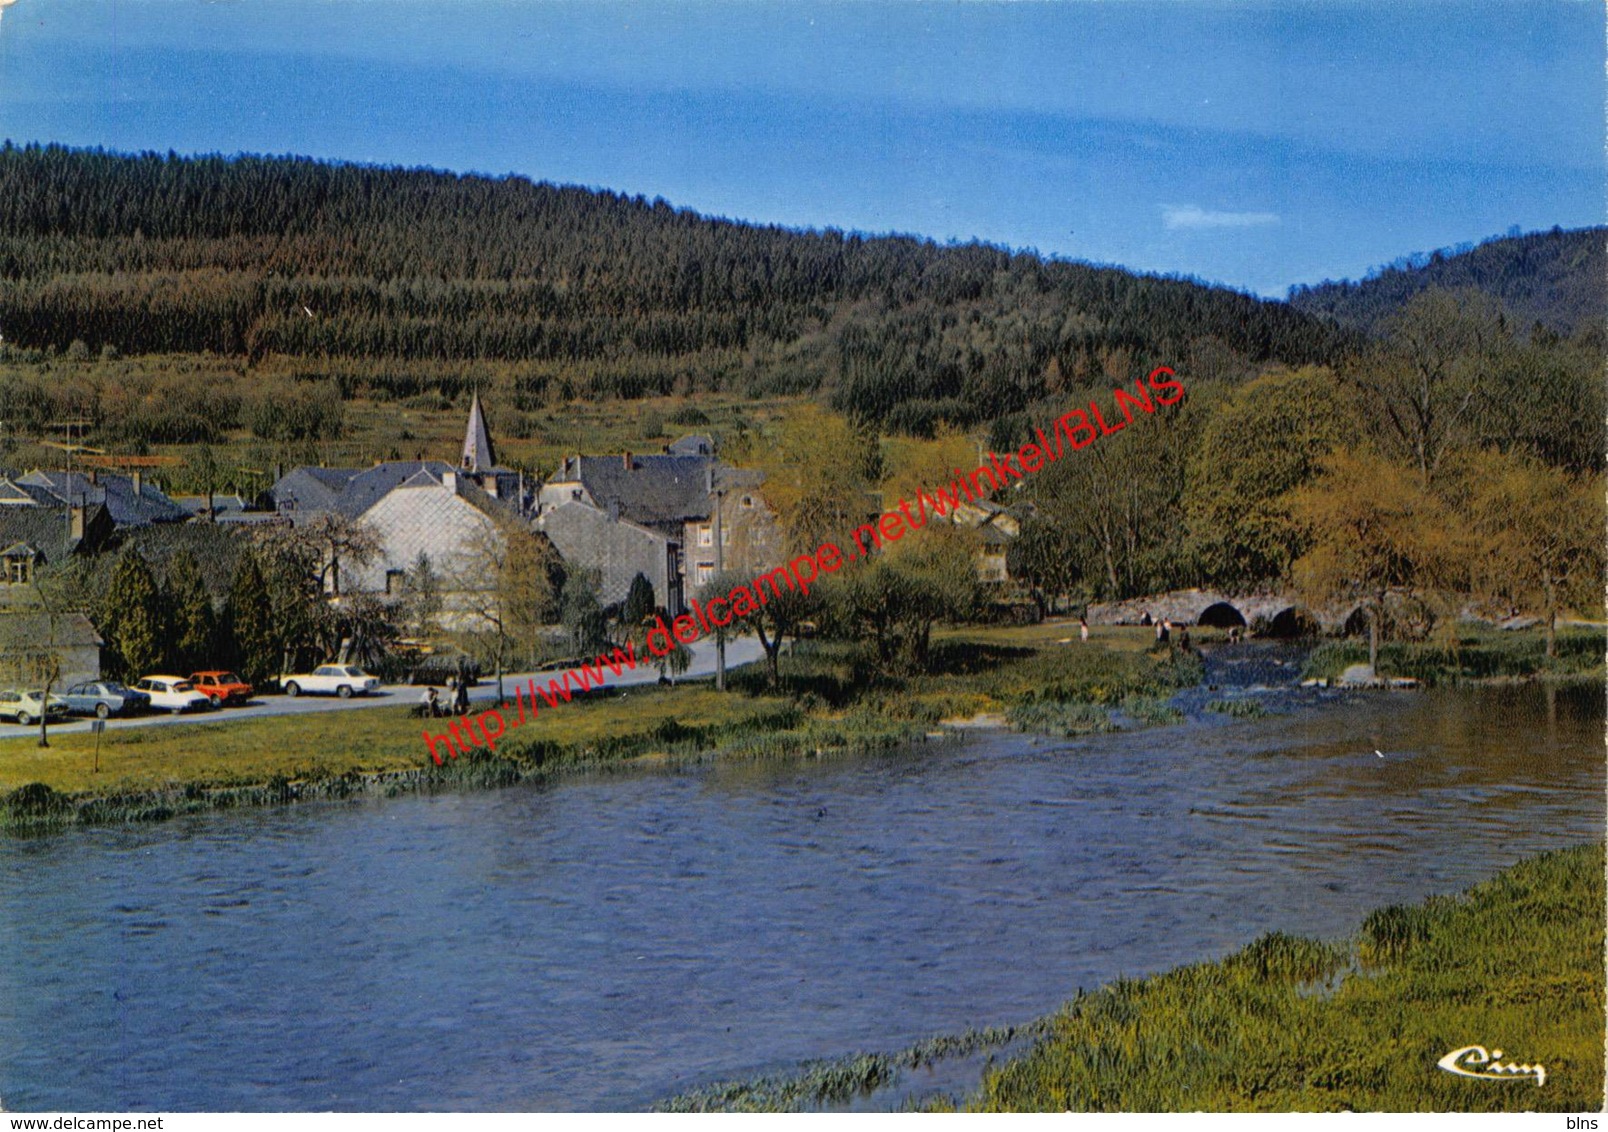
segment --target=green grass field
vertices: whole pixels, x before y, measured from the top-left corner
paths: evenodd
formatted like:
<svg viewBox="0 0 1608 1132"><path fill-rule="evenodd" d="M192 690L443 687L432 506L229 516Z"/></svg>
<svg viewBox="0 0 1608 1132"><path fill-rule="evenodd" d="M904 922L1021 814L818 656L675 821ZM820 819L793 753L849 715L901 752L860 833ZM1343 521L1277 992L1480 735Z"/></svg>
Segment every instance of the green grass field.
<svg viewBox="0 0 1608 1132"><path fill-rule="evenodd" d="M116 794L191 783L230 784L418 769L431 762L420 731L445 732L446 720L429 721L410 717L404 706L167 726L118 728L114 723L101 738L99 774L93 772L94 736L83 732L52 734L49 749L40 749L33 738L0 741L0 792L37 782L63 793ZM610 735L649 732L671 718L689 727L728 724L785 705L777 699L719 695L707 687L631 689L628 695L577 701L540 714L515 733L520 743L541 740L580 747Z"/></svg>

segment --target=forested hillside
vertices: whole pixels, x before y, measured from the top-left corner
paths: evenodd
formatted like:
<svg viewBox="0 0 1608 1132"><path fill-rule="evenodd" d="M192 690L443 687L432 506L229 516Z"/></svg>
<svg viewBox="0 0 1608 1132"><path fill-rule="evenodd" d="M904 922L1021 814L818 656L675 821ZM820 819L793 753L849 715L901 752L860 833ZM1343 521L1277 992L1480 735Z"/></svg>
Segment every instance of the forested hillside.
<svg viewBox="0 0 1608 1132"><path fill-rule="evenodd" d="M307 359L316 368L340 359L344 391L381 400L440 390L467 361L497 365L527 406L561 397L631 397L719 390L747 395L826 392L839 409L897 430L923 433L942 423L970 425L1018 410L1068 387L1167 363L1201 376L1243 379L1265 362L1327 362L1342 352L1344 335L1282 304L1195 283L1038 258L981 245L945 246L910 238L795 231L712 220L658 201L508 179L325 163L295 158L135 156L11 144L0 149L0 332L13 348L107 356L212 352L253 364L270 357Z"/></svg>
<svg viewBox="0 0 1608 1132"><path fill-rule="evenodd" d="M1480 244L1406 258L1358 282L1331 282L1292 288L1289 301L1298 310L1335 320L1339 324L1376 334L1416 294L1431 288L1477 290L1491 297L1504 308L1517 328L1527 329L1538 323L1551 332L1569 335L1590 327L1600 327L1608 316L1608 256L1604 256L1608 229L1596 228L1566 231L1556 228L1546 232L1493 239Z"/></svg>

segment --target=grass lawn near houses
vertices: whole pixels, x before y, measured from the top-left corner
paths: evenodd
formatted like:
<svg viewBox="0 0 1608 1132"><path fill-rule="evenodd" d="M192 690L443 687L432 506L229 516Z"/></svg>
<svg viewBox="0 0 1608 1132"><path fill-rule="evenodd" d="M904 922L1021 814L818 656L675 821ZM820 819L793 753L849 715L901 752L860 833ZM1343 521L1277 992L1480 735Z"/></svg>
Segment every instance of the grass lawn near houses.
<svg viewBox="0 0 1608 1132"><path fill-rule="evenodd" d="M224 785L421 769L432 764L420 731L445 732L448 721L411 718L405 706L218 721L204 724L119 728L113 723L102 736L99 773L94 773L94 736L86 732L52 733L48 750L39 748L35 737L0 740L0 791L10 791L29 783L41 783L61 793L107 795L195 784ZM523 743L535 739L582 747L607 736L650 732L670 719L689 726L729 725L786 704L778 698L720 695L704 685L675 688L631 688L626 695L577 700L541 714L514 733Z"/></svg>

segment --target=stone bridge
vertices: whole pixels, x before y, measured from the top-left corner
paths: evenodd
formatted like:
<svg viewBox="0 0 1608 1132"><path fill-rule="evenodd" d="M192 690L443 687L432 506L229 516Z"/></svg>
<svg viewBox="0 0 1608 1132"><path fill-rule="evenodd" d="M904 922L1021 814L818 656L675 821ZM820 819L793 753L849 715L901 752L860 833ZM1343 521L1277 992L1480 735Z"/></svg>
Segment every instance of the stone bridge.
<svg viewBox="0 0 1608 1132"><path fill-rule="evenodd" d="M1233 596L1209 590L1187 589L1111 603L1091 605L1086 614L1091 624L1126 625L1143 624L1147 612L1153 622L1166 619L1176 624L1223 628L1254 627L1267 636L1292 637L1341 628L1352 611L1348 609L1337 614L1311 610L1289 595L1269 594Z"/></svg>

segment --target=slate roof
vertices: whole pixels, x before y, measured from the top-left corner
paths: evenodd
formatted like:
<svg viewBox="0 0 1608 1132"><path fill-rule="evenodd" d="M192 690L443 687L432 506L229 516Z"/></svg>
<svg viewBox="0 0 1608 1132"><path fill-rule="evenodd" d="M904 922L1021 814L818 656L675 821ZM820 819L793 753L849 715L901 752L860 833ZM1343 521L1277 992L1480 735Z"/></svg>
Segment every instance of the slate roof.
<svg viewBox="0 0 1608 1132"><path fill-rule="evenodd" d="M425 471L438 483L445 473L455 471L451 465L441 461L390 461L359 469L341 469L306 467L295 468L280 478L268 492L279 510L309 515L330 511L356 519L392 490Z"/></svg>
<svg viewBox="0 0 1608 1132"><path fill-rule="evenodd" d="M460 464L465 470L478 473L497 470L491 441L477 392L473 397Z"/></svg>
<svg viewBox="0 0 1608 1132"><path fill-rule="evenodd" d="M37 647L50 641L52 628L49 615L42 613L0 611L0 638L15 642L28 642L25 648ZM82 612L59 613L54 620L54 645L58 648L98 647L105 644L90 621Z"/></svg>
<svg viewBox="0 0 1608 1132"><path fill-rule="evenodd" d="M136 493L132 477L102 471L94 482L82 473L36 470L9 482L23 489L41 489L47 493L47 498L38 500L43 506L88 505L104 505L118 527L134 527L156 522L184 521L192 516L186 510L149 482L142 482Z"/></svg>
<svg viewBox="0 0 1608 1132"><path fill-rule="evenodd" d="M607 512L617 502L620 516L640 524L668 524L710 517L709 471L716 461L707 456L632 455L628 469L624 456L581 456L568 458L557 479L563 482L578 480L599 509Z"/></svg>
<svg viewBox="0 0 1608 1132"><path fill-rule="evenodd" d="M60 507L0 506L0 545L12 550L20 543L40 552L48 563L59 563L70 555L85 541L71 536L67 509ZM100 543L109 523L103 506L93 505L85 508L84 529L91 545Z"/></svg>

